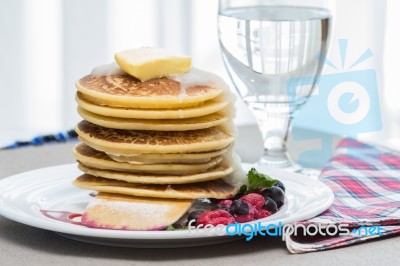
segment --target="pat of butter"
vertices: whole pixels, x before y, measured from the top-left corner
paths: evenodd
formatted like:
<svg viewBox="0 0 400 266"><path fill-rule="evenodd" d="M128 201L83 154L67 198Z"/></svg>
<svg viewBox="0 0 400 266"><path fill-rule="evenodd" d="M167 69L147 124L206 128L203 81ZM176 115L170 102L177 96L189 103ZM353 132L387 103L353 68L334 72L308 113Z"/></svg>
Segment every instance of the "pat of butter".
<svg viewBox="0 0 400 266"><path fill-rule="evenodd" d="M120 68L124 71L142 81L146 81L151 79L165 77L182 74L190 71L191 65L191 57L183 55L175 54L163 49L153 48L146 48L132 49L116 53L115 55L115 59Z"/></svg>

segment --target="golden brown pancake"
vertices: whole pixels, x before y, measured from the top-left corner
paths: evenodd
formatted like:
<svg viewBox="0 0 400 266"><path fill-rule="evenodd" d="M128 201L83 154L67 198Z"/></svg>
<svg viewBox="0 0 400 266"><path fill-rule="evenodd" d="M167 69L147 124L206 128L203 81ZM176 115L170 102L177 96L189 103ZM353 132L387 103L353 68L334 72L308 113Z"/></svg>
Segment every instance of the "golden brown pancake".
<svg viewBox="0 0 400 266"><path fill-rule="evenodd" d="M88 174L99 177L124 181L132 183L149 184L182 184L202 182L222 178L227 176L233 172L233 168L225 164L221 164L210 169L206 172L185 175L163 174L155 174L139 172L137 173L125 171L116 171L89 167L79 162L78 168L82 171Z"/></svg>
<svg viewBox="0 0 400 266"><path fill-rule="evenodd" d="M112 129L102 127L86 121L82 121L76 126L76 131L80 138L90 147L92 142L96 145L95 149L105 152L114 149L128 150L137 154L148 153L182 153L203 152L212 151L225 148L235 140L233 136L223 130L220 126L204 129L189 131L176 132L160 131L140 131Z"/></svg>
<svg viewBox="0 0 400 266"><path fill-rule="evenodd" d="M121 118L151 119L179 119L204 116L220 111L229 105L229 101L222 99L222 97L217 97L199 104L198 106L185 108L167 109L137 109L125 107L125 108L114 107L97 105L92 102L90 97L79 92L77 92L75 100L76 99L79 107L86 110L99 115Z"/></svg>
<svg viewBox="0 0 400 266"><path fill-rule="evenodd" d="M100 193L91 201L81 219L83 225L93 228L111 229L118 230L161 230L177 221L192 205L193 200L151 198L147 197L138 197L116 194L104 193Z"/></svg>
<svg viewBox="0 0 400 266"><path fill-rule="evenodd" d="M130 183L122 181L108 179L92 176L87 174L83 174L74 181L74 185L81 188L101 192L114 193L118 194L131 195L141 197L171 198L180 199L189 199L212 198L223 199L232 197L237 193L237 189L220 179L198 183L189 184L165 185L141 184Z"/></svg>
<svg viewBox="0 0 400 266"><path fill-rule="evenodd" d="M226 153L229 147L224 149L214 151L199 153L185 153L167 154L169 153L161 154L150 154L152 153L145 154L125 155L121 155L121 153L118 155L107 153L108 156L115 161L121 162L125 162L133 164L163 164L168 163L191 164L196 164L209 162L213 158L220 156Z"/></svg>
<svg viewBox="0 0 400 266"><path fill-rule="evenodd" d="M208 128L222 124L228 120L228 116L222 112L215 113L200 117L181 119L154 119L150 120L146 119L120 118L111 117L95 114L78 107L78 112L82 118L94 124L104 127L109 128L131 130L142 130L165 131L181 131L194 130Z"/></svg>
<svg viewBox="0 0 400 266"><path fill-rule="evenodd" d="M121 162L117 162L113 160L106 154L104 152L98 151L82 143L81 143L74 147L73 152L76 159L81 163L91 168L135 173L145 173L165 175L188 175L205 172L210 168L214 167L222 161L222 157L220 156L214 158L208 162L200 164L132 164Z"/></svg>
<svg viewBox="0 0 400 266"><path fill-rule="evenodd" d="M139 80L127 74L117 74L115 75L100 76L90 75L86 76L80 79L76 84L77 90L89 96L96 100L95 104L117 107L142 108L179 108L195 106L202 102L209 100L216 97L222 93L222 88L218 88L206 86L195 86L182 90L179 82L166 78L160 78L142 82Z"/></svg>

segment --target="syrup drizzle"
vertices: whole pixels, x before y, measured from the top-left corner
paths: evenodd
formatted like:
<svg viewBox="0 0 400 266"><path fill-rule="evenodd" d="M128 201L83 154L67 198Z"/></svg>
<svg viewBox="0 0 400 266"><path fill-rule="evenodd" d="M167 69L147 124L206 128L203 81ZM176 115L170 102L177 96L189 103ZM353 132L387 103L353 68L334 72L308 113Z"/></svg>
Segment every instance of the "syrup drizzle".
<svg viewBox="0 0 400 266"><path fill-rule="evenodd" d="M67 223L78 225L82 225L80 218L81 218L82 214L65 211L41 210L39 211L46 217L55 220ZM93 192L89 193L89 196L94 197L99 193L97 192Z"/></svg>
<svg viewBox="0 0 400 266"><path fill-rule="evenodd" d="M77 225L81 225L81 223L80 219L82 215L83 214L69 212L65 211L60 211L44 210L40 210L43 215L51 219L52 219L63 222Z"/></svg>

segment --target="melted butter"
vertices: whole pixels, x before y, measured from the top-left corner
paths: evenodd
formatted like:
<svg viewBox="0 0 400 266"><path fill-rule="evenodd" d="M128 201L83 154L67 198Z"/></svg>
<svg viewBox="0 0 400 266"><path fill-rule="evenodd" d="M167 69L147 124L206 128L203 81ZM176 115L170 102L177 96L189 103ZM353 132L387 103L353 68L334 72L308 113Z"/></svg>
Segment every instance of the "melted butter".
<svg viewBox="0 0 400 266"><path fill-rule="evenodd" d="M108 64L97 67L93 69L90 75L95 76L105 76L118 75L122 75L127 73L123 71L119 68L119 67L115 62Z"/></svg>
<svg viewBox="0 0 400 266"><path fill-rule="evenodd" d="M223 156L223 163L225 163L231 166L234 170L232 173L227 176L223 178L224 181L235 187L239 189L241 185L245 184L247 181L246 174L243 170L241 166L241 159L234 151L234 145L231 145L228 150Z"/></svg>
<svg viewBox="0 0 400 266"><path fill-rule="evenodd" d="M168 78L180 83L180 93L179 98L182 99L187 96L186 90L191 87L200 86L205 86L222 89L223 92L221 96L220 96L222 100L228 100L229 102L233 102L236 100L236 96L231 92L227 83L219 76L212 73L195 68L193 68L188 72L180 75L176 75L168 77Z"/></svg>

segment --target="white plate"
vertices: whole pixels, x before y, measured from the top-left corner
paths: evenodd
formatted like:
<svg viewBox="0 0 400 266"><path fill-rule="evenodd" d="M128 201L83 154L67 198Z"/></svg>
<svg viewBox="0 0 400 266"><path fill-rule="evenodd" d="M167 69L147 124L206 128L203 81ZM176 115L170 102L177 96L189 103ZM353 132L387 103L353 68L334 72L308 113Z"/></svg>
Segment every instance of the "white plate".
<svg viewBox="0 0 400 266"><path fill-rule="evenodd" d="M46 210L81 214L91 199L90 192L75 187L70 183L82 173L77 169L76 164L68 164L31 171L9 177L0 181L0 215L24 224L56 232L66 237L81 241L106 245L136 247L172 247L195 246L220 243L235 240L239 237L233 237L226 234L221 235L206 233L202 230L198 231L179 230L175 231L125 231L88 228L80 225L54 219L48 217L42 212ZM334 197L332 191L322 183L300 174L264 168L257 166L257 170L283 182L286 187L286 201L282 208L275 214L261 220L265 224L292 223L314 217L327 209L332 204ZM250 169L251 165L243 164L244 169Z"/></svg>

